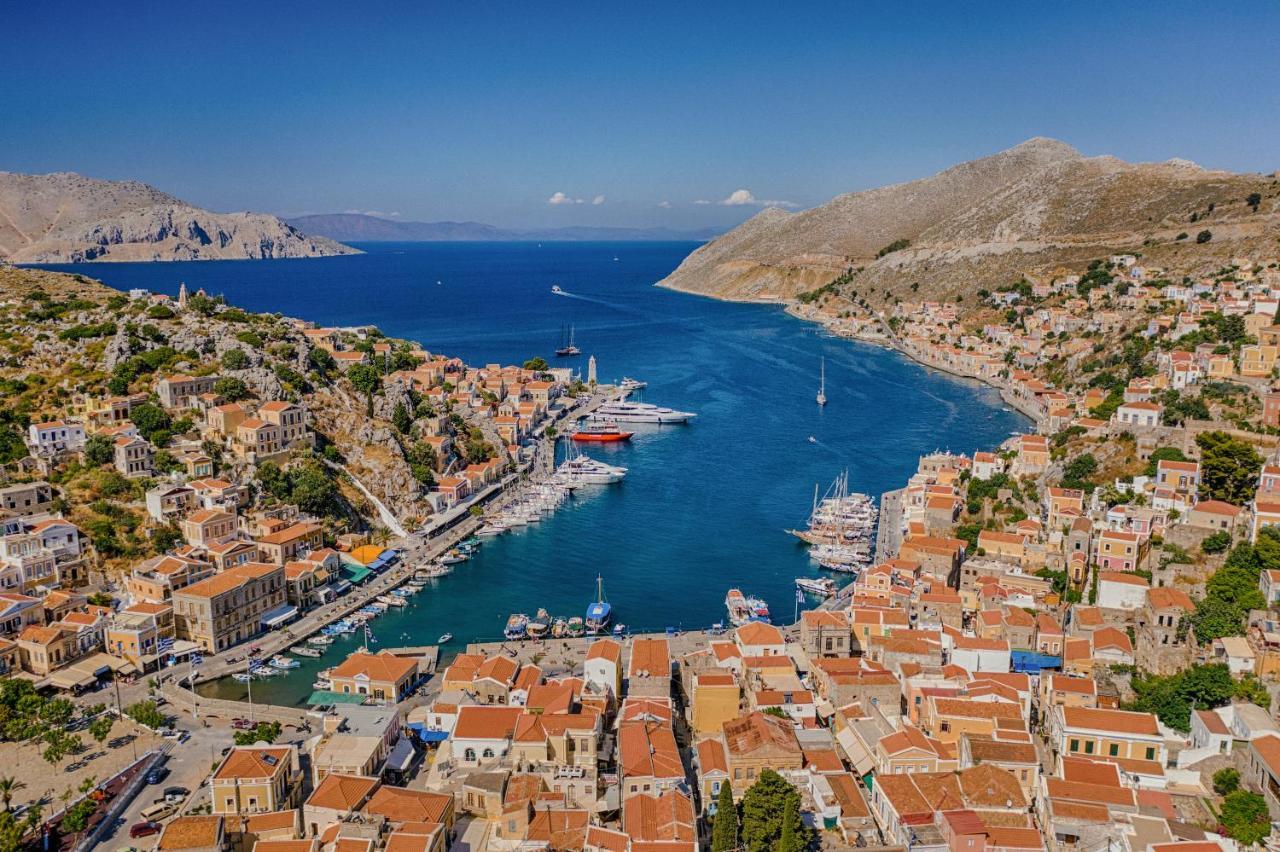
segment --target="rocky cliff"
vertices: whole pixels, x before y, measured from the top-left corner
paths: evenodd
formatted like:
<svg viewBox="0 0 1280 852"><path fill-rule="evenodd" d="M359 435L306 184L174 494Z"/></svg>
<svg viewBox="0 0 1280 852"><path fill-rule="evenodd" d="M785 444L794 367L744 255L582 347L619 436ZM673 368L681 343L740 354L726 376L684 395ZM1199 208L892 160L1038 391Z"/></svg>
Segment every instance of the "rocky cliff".
<svg viewBox="0 0 1280 852"><path fill-rule="evenodd" d="M1038 137L995 155L968 162L920 180L840 196L825 204L796 214L768 208L739 227L693 252L661 285L720 298L746 300L785 300L852 270L852 285L863 292L905 297L908 291L930 296L951 296L1007 282L1008 276L1049 269L1121 250L1159 256L1196 252L1212 258L1228 257L1233 251L1254 251L1277 233L1277 182L1271 177L1206 170L1185 161L1133 165L1111 157L1086 158L1065 143ZM1210 240L1197 244L1195 236L1210 229Z"/></svg>
<svg viewBox="0 0 1280 852"><path fill-rule="evenodd" d="M352 249L325 237L312 237L272 215L252 213L217 213L198 208L140 182L99 180L71 173L32 175L0 172L0 259L15 263L64 263L68 262L295 258L357 253Z"/></svg>

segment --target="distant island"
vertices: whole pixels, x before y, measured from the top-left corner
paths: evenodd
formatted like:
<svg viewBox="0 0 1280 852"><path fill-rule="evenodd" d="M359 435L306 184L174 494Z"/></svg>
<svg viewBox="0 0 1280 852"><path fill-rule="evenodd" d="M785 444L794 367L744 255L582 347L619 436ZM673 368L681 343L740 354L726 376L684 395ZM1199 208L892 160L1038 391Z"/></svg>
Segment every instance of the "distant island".
<svg viewBox="0 0 1280 852"><path fill-rule="evenodd" d="M686 231L659 227L649 228L575 226L538 229L505 229L484 223L446 221L436 222L400 221L362 214L341 213L302 216L286 219L287 223L305 232L344 242L398 242L483 241L707 241L724 232L719 228L706 228Z"/></svg>
<svg viewBox="0 0 1280 852"><path fill-rule="evenodd" d="M0 172L0 260L12 263L73 263L93 261L156 261L297 258L353 254L359 252L323 236L311 236L269 214L244 212L219 213L199 208L142 182L101 180L67 172L38 175Z"/></svg>

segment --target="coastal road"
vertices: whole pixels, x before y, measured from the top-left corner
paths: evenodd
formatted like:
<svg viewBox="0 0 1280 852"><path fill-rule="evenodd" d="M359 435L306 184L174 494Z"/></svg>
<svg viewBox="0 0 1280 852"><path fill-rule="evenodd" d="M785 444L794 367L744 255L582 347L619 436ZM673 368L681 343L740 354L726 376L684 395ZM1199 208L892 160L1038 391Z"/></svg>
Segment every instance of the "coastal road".
<svg viewBox="0 0 1280 852"><path fill-rule="evenodd" d="M903 488L887 492L881 496L875 555L875 565L897 555L901 544L902 522L902 508Z"/></svg>

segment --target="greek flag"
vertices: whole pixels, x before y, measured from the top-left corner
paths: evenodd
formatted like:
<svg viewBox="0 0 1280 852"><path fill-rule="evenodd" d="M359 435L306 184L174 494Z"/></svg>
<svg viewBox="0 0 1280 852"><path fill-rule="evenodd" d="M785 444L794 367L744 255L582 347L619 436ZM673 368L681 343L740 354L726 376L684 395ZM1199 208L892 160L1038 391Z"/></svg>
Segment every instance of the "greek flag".
<svg viewBox="0 0 1280 852"><path fill-rule="evenodd" d="M805 601L804 595L801 589L797 588L796 593L796 599L797 603L804 603Z"/></svg>
<svg viewBox="0 0 1280 852"><path fill-rule="evenodd" d="M203 660L202 656L199 653L193 652L190 657L190 663L192 667L196 667L202 664Z"/></svg>
<svg viewBox="0 0 1280 852"><path fill-rule="evenodd" d="M158 648L162 651L171 649L174 644L174 640L171 638L161 638L158 644Z"/></svg>

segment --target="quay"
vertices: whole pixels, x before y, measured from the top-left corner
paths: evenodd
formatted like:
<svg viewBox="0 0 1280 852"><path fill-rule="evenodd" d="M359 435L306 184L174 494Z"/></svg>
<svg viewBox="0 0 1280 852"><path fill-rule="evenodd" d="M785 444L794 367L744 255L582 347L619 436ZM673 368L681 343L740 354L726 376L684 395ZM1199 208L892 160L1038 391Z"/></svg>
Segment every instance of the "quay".
<svg viewBox="0 0 1280 852"><path fill-rule="evenodd" d="M344 618L410 580L415 572L441 556L474 533L483 523L483 519L471 513L473 506L500 508L517 496L524 485L540 483L555 472L555 438L546 437L547 426L569 422L589 415L604 403L626 397L627 393L604 385L589 397L564 408L551 423L542 427L530 458L514 472L478 494L474 499L452 509L406 537L394 539L387 546L398 552L397 562L391 568L337 600L307 613L293 623L217 654L206 655L192 675L178 675L184 682L205 683L246 669L248 648L257 648L255 658L268 659L302 643L329 625Z"/></svg>

